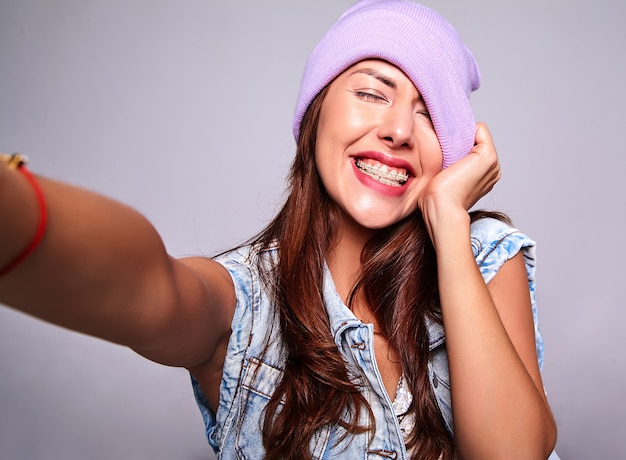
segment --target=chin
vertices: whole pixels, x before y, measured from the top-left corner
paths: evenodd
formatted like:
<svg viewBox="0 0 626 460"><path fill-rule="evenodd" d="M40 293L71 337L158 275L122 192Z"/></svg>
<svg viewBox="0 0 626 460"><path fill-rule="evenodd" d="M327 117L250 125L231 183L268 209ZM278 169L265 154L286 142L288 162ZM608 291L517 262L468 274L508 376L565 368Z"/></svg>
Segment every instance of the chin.
<svg viewBox="0 0 626 460"><path fill-rule="evenodd" d="M340 206L343 212L345 218L363 229L375 231L387 228L399 222L404 219L415 211L414 206L403 206L396 203L391 204L372 200L364 200L360 203L358 199L349 200L345 199L343 203L347 202L347 206Z"/></svg>
<svg viewBox="0 0 626 460"><path fill-rule="evenodd" d="M358 216L353 218L359 225L365 228L372 230L378 230L383 229L389 227L398 222L404 218L404 216L398 216L394 218L385 213L377 212L378 216L373 215L372 213L366 216Z"/></svg>

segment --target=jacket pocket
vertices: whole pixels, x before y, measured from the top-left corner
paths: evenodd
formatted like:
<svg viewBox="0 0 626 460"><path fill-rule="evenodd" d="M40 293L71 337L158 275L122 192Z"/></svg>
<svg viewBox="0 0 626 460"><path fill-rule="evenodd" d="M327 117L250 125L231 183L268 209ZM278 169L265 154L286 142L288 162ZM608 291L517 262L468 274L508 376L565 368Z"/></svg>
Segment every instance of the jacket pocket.
<svg viewBox="0 0 626 460"><path fill-rule="evenodd" d="M265 453L262 442L262 432L264 417L264 411L270 399L283 376L283 371L252 356L247 362L242 374L236 426L235 448L239 459L256 459L263 458Z"/></svg>
<svg viewBox="0 0 626 460"><path fill-rule="evenodd" d="M262 432L266 406L283 377L283 370L268 364L257 358L248 359L241 378L241 393L237 420L236 443L237 458L242 459L259 459L264 457L265 453L262 443ZM314 434L310 442L312 458L316 460L322 458L327 449L330 433L330 427L323 427Z"/></svg>

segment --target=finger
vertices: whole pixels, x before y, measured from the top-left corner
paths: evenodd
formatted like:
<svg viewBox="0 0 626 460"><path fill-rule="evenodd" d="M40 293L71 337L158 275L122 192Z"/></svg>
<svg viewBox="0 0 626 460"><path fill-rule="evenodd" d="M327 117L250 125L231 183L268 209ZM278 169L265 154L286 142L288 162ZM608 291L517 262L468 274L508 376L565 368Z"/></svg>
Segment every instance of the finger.
<svg viewBox="0 0 626 460"><path fill-rule="evenodd" d="M491 136L489 129L486 124L481 122L482 123L476 123L476 133L474 139L474 149L477 149L483 151L485 150L489 152L490 151L497 155L496 151L496 147Z"/></svg>
<svg viewBox="0 0 626 460"><path fill-rule="evenodd" d="M477 154L481 158L488 164L490 164L489 168L495 171L497 176L499 177L499 163L497 151L494 144L490 131L485 123L477 123L477 128L475 138L475 145L472 152Z"/></svg>
<svg viewBox="0 0 626 460"><path fill-rule="evenodd" d="M476 126L477 126L475 137L475 146L484 145L488 145L495 148L491 134L486 124L482 122L478 122Z"/></svg>

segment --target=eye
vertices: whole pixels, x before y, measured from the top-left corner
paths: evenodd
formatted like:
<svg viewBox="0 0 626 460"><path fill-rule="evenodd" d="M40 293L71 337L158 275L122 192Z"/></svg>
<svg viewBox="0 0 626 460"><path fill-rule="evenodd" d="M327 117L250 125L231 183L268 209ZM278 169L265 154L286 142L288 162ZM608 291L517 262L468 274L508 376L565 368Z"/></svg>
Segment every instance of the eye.
<svg viewBox="0 0 626 460"><path fill-rule="evenodd" d="M430 123L432 123L432 120L429 112L425 109L421 110L416 111L416 114L420 117L426 120Z"/></svg>
<svg viewBox="0 0 626 460"><path fill-rule="evenodd" d="M355 94L357 98L369 101L376 102L387 102L387 99L382 95L378 93L373 92L369 91L357 90L353 93Z"/></svg>

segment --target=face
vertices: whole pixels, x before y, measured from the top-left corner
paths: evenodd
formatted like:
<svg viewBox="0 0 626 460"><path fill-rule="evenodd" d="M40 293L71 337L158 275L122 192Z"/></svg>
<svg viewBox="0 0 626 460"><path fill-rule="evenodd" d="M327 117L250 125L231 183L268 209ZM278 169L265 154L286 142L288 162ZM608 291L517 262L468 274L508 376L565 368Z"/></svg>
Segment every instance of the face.
<svg viewBox="0 0 626 460"><path fill-rule="evenodd" d="M369 229L381 229L399 221L416 210L418 198L429 182L442 169L442 152L425 104L411 80L397 67L381 60L366 60L358 63L344 71L330 85L321 109L318 124L315 158L319 174L328 193L350 219L362 227Z"/></svg>

